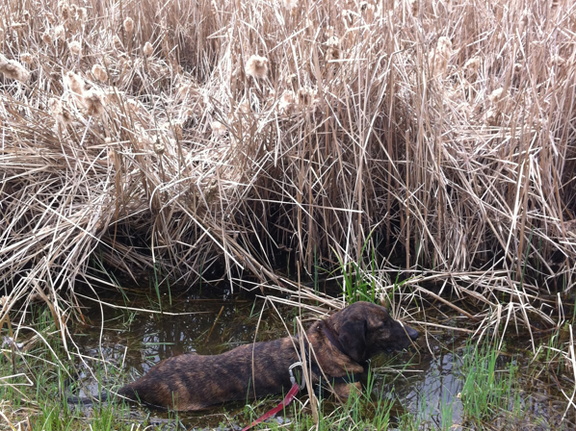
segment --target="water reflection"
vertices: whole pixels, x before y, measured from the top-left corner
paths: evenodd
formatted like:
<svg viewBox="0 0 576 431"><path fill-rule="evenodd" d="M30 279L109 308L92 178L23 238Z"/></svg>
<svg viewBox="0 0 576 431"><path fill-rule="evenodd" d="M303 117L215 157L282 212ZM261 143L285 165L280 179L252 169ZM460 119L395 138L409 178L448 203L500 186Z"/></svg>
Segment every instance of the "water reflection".
<svg viewBox="0 0 576 431"><path fill-rule="evenodd" d="M462 404L458 396L463 386L463 378L460 372L462 358L450 352L446 352L436 346L434 355L424 354L418 366L421 372L408 379L406 384L397 384L395 388L397 396L401 401L404 409L414 414L419 415L424 423L435 428L440 427L449 420L453 424L462 424Z"/></svg>

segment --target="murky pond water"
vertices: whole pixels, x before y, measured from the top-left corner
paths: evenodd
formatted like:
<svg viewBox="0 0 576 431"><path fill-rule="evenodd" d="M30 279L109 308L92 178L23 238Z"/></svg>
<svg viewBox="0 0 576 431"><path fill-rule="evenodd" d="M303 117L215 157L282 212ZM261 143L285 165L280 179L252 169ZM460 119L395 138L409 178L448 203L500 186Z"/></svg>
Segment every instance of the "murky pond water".
<svg viewBox="0 0 576 431"><path fill-rule="evenodd" d="M177 305L170 308L170 313L156 314L135 311L129 312L103 308L106 323L103 332L97 325L78 328L83 335L76 338L82 353L99 361L89 361L89 367L102 369L98 376L99 384L90 373L82 373L84 391L96 393L102 388L114 388L139 376L160 360L181 353L195 351L201 354L217 354L239 345L256 341L267 340L287 335L286 327L292 332L295 309L279 305L273 306L261 300L195 300L176 301ZM372 362L377 371L377 382L374 396L394 398L401 412L409 412L420 418L421 429L476 429L462 426L464 419L460 394L466 377L461 369L469 335L465 333L419 327L427 335L419 340L419 351L400 352L393 358L382 354ZM525 420L522 424L493 423L491 429L525 429L529 430L574 429L568 420L560 427L559 420L566 407L565 399L554 386L522 374L530 356L517 342L506 361L518 361L518 379L528 379L520 385L525 389L521 397ZM217 427L232 429L240 424L234 418L243 408L243 402L222 406L201 413L181 414L175 419L173 413L153 412L152 422L171 424L168 429L177 429L181 425L187 429ZM134 407L134 416L147 417L147 410ZM96 309L92 313L93 322L97 322L102 313ZM398 378L393 368L402 369L402 378ZM271 402L259 410L263 412L275 404Z"/></svg>

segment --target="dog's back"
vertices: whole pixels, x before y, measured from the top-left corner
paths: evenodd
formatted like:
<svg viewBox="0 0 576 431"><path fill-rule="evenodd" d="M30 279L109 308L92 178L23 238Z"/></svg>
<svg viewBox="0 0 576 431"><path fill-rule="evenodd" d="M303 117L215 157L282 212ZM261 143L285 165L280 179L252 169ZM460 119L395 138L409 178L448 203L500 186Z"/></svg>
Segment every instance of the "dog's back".
<svg viewBox="0 0 576 431"><path fill-rule="evenodd" d="M292 337L240 346L220 355L210 355L185 354L166 359L155 366L145 375L134 382L123 387L118 391L119 395L157 407L169 407L175 410L199 410L217 404L234 400L249 399L279 392L290 387L289 366L298 360Z"/></svg>

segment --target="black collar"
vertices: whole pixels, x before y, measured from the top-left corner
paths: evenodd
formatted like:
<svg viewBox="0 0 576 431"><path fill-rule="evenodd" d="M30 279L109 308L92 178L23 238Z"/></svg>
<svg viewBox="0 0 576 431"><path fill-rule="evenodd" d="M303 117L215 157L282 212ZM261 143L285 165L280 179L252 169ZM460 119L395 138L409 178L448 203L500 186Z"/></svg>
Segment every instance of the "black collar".
<svg viewBox="0 0 576 431"><path fill-rule="evenodd" d="M324 334L331 344L344 354L347 355L334 330L331 326L326 323L325 322L320 331ZM352 383L362 381L362 373L357 374L351 374L339 377L330 376L326 376L328 380L331 384L344 383ZM320 379L319 386L322 386L323 373L315 360L311 360L311 371ZM305 344L306 357L310 358L310 353L308 344Z"/></svg>
<svg viewBox="0 0 576 431"><path fill-rule="evenodd" d="M324 322L324 325L322 325L322 332L334 347L335 347L341 352L344 354L347 354L335 333L334 330L328 323Z"/></svg>

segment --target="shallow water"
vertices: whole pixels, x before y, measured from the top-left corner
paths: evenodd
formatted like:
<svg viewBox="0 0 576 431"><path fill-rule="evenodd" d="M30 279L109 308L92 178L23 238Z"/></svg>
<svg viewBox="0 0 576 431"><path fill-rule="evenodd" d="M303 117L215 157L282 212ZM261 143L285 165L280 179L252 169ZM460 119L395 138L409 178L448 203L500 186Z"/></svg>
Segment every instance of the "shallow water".
<svg viewBox="0 0 576 431"><path fill-rule="evenodd" d="M117 388L120 383L117 376L120 368L124 383L139 376L160 360L184 352L196 351L200 354L217 354L239 345L258 340L266 340L288 335L284 324L292 331L294 310L278 306L279 313L268 305L263 311L263 301L218 299L181 301L169 310L178 315L135 313L127 326L125 315L111 309L105 310L106 325L101 338L99 326L78 328L85 335L77 338L82 354L103 360L90 365L103 370L98 374L99 384L87 371L80 375L84 388L80 393L97 393L100 387ZM465 377L462 373L462 356L469 336L442 330L428 330L420 340L418 351L403 352L392 358L382 354L372 362L378 374L373 396L394 398L399 408L398 416L407 411L419 417L422 429L439 429L449 421L452 430L475 429L463 426L464 419L460 395ZM541 381L523 381L522 405L526 419L523 424L493 423L486 429L527 429L533 430L562 429L558 423L567 403L554 387ZM217 427L221 423L223 429L231 429L235 426L234 415L243 409L243 402L222 406L200 413L180 414L176 420L171 413L153 412L153 421L164 424L168 429ZM528 352L517 348L504 359L518 361L519 367L518 379L523 379L523 368L529 360ZM144 418L147 412L134 407L135 415ZM393 368L404 368L399 379ZM258 409L263 412L274 403ZM100 311L91 316L97 321ZM564 429L573 429L565 424Z"/></svg>

